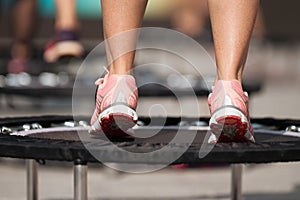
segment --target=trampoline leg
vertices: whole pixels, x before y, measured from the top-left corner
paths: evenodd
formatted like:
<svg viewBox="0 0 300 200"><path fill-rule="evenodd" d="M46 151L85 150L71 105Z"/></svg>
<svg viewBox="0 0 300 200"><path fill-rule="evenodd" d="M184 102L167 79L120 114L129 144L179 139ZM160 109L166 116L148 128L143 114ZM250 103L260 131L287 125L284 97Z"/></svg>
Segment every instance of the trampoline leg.
<svg viewBox="0 0 300 200"><path fill-rule="evenodd" d="M75 161L74 168L74 199L77 200L86 200L88 199L87 188L87 164L77 163Z"/></svg>
<svg viewBox="0 0 300 200"><path fill-rule="evenodd" d="M29 159L31 160L26 160L27 176L27 200L37 200L38 198L38 164L35 160Z"/></svg>
<svg viewBox="0 0 300 200"><path fill-rule="evenodd" d="M234 164L231 166L232 170L232 179L231 196L231 200L241 200L242 198L242 171L243 165L241 164Z"/></svg>

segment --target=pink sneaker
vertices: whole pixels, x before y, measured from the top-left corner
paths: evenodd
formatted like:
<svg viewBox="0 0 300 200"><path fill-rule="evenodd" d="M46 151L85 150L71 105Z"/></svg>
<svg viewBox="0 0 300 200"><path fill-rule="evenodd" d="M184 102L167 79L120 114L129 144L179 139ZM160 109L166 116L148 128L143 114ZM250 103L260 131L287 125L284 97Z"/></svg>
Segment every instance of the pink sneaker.
<svg viewBox="0 0 300 200"><path fill-rule="evenodd" d="M138 95L137 89L134 77L130 75L109 75L108 71L104 78L101 78L96 81L96 85L98 86L96 96L96 107L93 115L90 122L91 126L90 133L102 131L109 136L125 136L127 130L135 125L138 118L136 111Z"/></svg>
<svg viewBox="0 0 300 200"><path fill-rule="evenodd" d="M211 131L211 135L209 139L209 143L222 142L255 142L254 138L253 129L250 120L248 109L248 94L244 92L240 83L238 80L234 80L228 81L219 80L215 84L213 91L208 98L208 102L211 114L210 125Z"/></svg>

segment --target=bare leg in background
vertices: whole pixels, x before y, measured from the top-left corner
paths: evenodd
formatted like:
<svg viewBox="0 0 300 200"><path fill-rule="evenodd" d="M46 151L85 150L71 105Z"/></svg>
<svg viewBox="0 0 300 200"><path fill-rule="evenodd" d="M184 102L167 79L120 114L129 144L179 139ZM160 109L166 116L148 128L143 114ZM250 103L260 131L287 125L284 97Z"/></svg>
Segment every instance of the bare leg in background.
<svg viewBox="0 0 300 200"><path fill-rule="evenodd" d="M76 9L76 1L74 0L55 0L56 8L56 17L55 28L58 30L76 30L78 27L78 23Z"/></svg>
<svg viewBox="0 0 300 200"><path fill-rule="evenodd" d="M33 36L35 23L36 11L36 0L17 0L12 11L13 37L12 56L14 58L28 59L32 56L31 41Z"/></svg>

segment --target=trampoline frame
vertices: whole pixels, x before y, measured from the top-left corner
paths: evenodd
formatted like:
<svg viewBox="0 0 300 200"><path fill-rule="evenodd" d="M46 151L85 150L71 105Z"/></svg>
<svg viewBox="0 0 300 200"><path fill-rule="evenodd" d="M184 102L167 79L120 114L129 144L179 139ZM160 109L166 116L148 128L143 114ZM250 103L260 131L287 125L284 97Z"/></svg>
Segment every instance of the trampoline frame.
<svg viewBox="0 0 300 200"><path fill-rule="evenodd" d="M87 182L88 168L87 163L83 163L81 162L75 161L73 171L73 178L74 184L73 182L74 193L73 200L88 200L88 180ZM27 169L27 200L38 200L38 163L34 160L31 159L26 161ZM231 200L242 200L242 176L243 164L231 164L231 192L230 194Z"/></svg>
<svg viewBox="0 0 300 200"><path fill-rule="evenodd" d="M76 161L74 163L73 175L74 185L74 200L87 200L88 198L88 189L87 176L88 170L87 163L84 163ZM37 200L38 198L38 162L32 159L28 159L27 161L26 159L26 168L27 174L26 172L27 184L27 200Z"/></svg>

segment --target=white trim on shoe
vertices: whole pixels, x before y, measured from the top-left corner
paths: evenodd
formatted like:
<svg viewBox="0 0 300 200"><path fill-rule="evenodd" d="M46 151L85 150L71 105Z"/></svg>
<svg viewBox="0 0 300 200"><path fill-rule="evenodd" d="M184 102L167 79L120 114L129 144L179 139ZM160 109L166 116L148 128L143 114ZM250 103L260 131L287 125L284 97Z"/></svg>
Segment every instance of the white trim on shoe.
<svg viewBox="0 0 300 200"><path fill-rule="evenodd" d="M125 105L120 104L116 105L113 105L107 108L100 113L98 118L100 122L102 118L107 117L111 114L122 114L127 115L132 117L134 121L136 121L138 120L138 116L135 110Z"/></svg>

